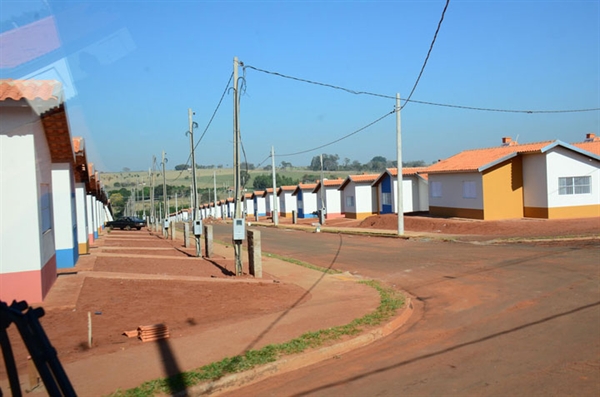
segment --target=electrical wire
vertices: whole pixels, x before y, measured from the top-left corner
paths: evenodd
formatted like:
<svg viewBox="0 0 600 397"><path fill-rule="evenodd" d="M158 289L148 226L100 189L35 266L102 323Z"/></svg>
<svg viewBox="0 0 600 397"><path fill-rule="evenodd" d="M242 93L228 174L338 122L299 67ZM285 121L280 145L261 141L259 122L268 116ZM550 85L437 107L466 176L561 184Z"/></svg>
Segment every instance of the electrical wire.
<svg viewBox="0 0 600 397"><path fill-rule="evenodd" d="M220 99L210 119L201 136L195 145L193 150L197 150L196 149L202 139L205 135L209 128L216 114L219 109L226 94L230 84L233 77L233 71L230 76L226 86ZM190 153L184 167L179 174L173 181L174 183L178 179L187 168L191 159L191 153Z"/></svg>
<svg viewBox="0 0 600 397"><path fill-rule="evenodd" d="M329 146L333 144L341 141L360 132L377 123L384 119L392 114L394 114L396 110L387 113L381 117L366 125L354 131L335 140L325 144L309 149L297 152L284 154L278 154L279 157L285 157L297 155L306 153L310 152Z"/></svg>
<svg viewBox="0 0 600 397"><path fill-rule="evenodd" d="M576 113L594 111L599 111L600 108L564 109L566 110L527 110L513 109L491 108L471 106L440 103L411 99L409 100L400 98L403 101L418 104L433 106L454 108L468 110L494 112L514 113L535 114L570 113ZM283 78L334 89L344 91L356 95L367 95L387 99L391 99L396 100L395 96L364 91L358 91L343 87L287 75L277 72L270 71L249 65L244 64L244 68L255 70L255 71Z"/></svg>
<svg viewBox="0 0 600 397"><path fill-rule="evenodd" d="M429 58L442 24L447 9L449 4L450 0L446 0L446 3L436 30L426 57L422 66L419 74L415 82L411 91L404 104L400 109L400 110L404 108L409 102L421 78Z"/></svg>

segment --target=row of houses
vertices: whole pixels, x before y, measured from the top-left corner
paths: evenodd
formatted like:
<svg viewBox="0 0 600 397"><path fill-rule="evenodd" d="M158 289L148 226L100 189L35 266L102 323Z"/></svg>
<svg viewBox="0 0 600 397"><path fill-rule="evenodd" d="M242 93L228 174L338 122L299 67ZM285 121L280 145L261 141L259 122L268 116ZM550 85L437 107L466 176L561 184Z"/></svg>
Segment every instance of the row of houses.
<svg viewBox="0 0 600 397"><path fill-rule="evenodd" d="M442 217L459 217L486 220L510 219L527 217L552 219L563 218L600 217L600 138L590 132L582 142L568 144L558 140L524 144L520 144L505 136L498 147L468 150L426 167L402 168L402 213L423 212ZM271 217L276 199L278 214L283 217L291 217L294 210L299 218L317 218L317 211L324 207L327 219L340 218L363 219L371 215L398 213L398 169L393 167L378 174L350 175L344 179L318 181L312 184L301 184L270 189L245 194L241 199L244 216ZM235 201L232 198L200 205L201 217L233 217Z"/></svg>
<svg viewBox="0 0 600 397"><path fill-rule="evenodd" d="M89 254L90 246L102 232L105 222L112 219L107 197L94 166L88 162L83 138L71 136L61 83L51 80L0 80L0 207L0 301L25 300L29 303L42 302L57 278L58 269L75 267L80 255Z"/></svg>

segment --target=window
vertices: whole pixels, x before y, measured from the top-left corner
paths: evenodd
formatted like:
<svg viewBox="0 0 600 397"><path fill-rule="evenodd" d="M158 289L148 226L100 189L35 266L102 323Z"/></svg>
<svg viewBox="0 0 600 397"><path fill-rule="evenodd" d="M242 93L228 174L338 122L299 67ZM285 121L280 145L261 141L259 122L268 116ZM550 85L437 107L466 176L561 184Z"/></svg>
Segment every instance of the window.
<svg viewBox="0 0 600 397"><path fill-rule="evenodd" d="M468 198L472 199L477 198L476 189L476 185L475 181L463 181L463 198Z"/></svg>
<svg viewBox="0 0 600 397"><path fill-rule="evenodd" d="M431 188L431 197L436 198L441 198L442 196L442 183L438 181L433 181L430 186Z"/></svg>
<svg viewBox="0 0 600 397"><path fill-rule="evenodd" d="M52 228L51 201L50 189L49 184L40 184L41 194L41 206L42 228L42 234Z"/></svg>
<svg viewBox="0 0 600 397"><path fill-rule="evenodd" d="M392 204L391 197L391 193L382 193L382 204L385 205L390 205Z"/></svg>
<svg viewBox="0 0 600 397"><path fill-rule="evenodd" d="M581 176L577 177L559 177L559 195L587 194L591 193L590 176Z"/></svg>
<svg viewBox="0 0 600 397"><path fill-rule="evenodd" d="M345 201L346 208L347 207L354 207L354 196L346 196Z"/></svg>

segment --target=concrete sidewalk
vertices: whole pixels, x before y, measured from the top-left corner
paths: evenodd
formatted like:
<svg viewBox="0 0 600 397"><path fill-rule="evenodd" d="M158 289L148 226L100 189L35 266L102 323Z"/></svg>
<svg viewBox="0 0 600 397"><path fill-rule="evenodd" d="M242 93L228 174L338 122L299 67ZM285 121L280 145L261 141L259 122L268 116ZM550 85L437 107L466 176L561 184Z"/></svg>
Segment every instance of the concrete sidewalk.
<svg viewBox="0 0 600 397"><path fill-rule="evenodd" d="M138 386L146 381L166 377L169 373L186 371L271 344L286 342L306 332L347 324L354 320L374 311L379 304L380 298L376 290L358 282L361 278L347 274L326 274L270 257L263 257L263 270L278 282L298 285L305 290L310 299L294 304L283 312L273 313L249 320L245 318L235 322L226 321L206 331L183 337L174 337L158 342L143 343L138 346L110 354L92 357L63 365L79 396L101 396ZM389 324L359 336L322 349L289 357L246 373L234 374L189 390L187 395L197 395L228 390L263 379L274 374L293 370L343 353L369 343L392 332L404 323L412 311L411 307L402 309ZM60 294L61 298L52 301L52 305L67 307L77 301L77 292L86 277L117 277L132 278L137 275L115 273L105 274L86 270L93 268L94 254L84 258L86 262L77 277L59 277L52 291ZM233 250L220 244L214 244L214 255L233 260ZM196 282L255 282L258 280L195 278ZM8 381L2 380L0 386L3 390L8 392ZM43 388L34 391L34 395L45 395Z"/></svg>

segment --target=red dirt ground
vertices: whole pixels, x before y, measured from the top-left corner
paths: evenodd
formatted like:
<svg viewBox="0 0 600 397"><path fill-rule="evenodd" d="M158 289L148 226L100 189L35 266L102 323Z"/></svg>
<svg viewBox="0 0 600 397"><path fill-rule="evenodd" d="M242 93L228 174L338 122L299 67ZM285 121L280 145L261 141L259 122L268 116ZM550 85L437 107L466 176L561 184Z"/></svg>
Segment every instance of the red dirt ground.
<svg viewBox="0 0 600 397"><path fill-rule="evenodd" d="M216 283L194 280L194 277L222 278L233 277L234 262L220 258L210 261L189 260L195 249L183 248L177 241L172 243L157 237L149 238L147 231L137 231L114 231L97 241L90 256L81 256L77 268L58 277L68 279L65 288L77 289L81 285L81 292L73 297L72 304L51 298L39 306L45 307L46 315L40 320L62 363L74 362L93 355L102 355L141 343L137 338L127 338L121 334L142 325L167 323L173 338L200 331L218 323L231 323L257 315L281 311L300 299L305 291L298 286L273 283ZM425 216L405 216L405 231L435 233L441 235L460 235L474 239L488 240L493 238L567 236L598 236L600 229L599 218L559 220L540 220L526 219L503 221L486 221L432 218ZM326 221L328 226L397 230L397 219L395 215L371 216L363 221L340 219ZM26 373L27 353L14 326L10 326L9 331L20 373ZM87 347L87 330L88 312L92 313L94 328L93 350ZM128 273L122 278L100 278L92 275L101 273ZM156 275L164 277L158 280L144 279L143 275ZM6 372L3 364L0 368L0 379L6 379ZM67 291L50 291L58 295L68 295ZM291 219L282 217L281 224L291 223ZM317 220L302 220L307 225ZM270 275L264 274L265 280L271 280ZM241 278L253 278L246 275Z"/></svg>

